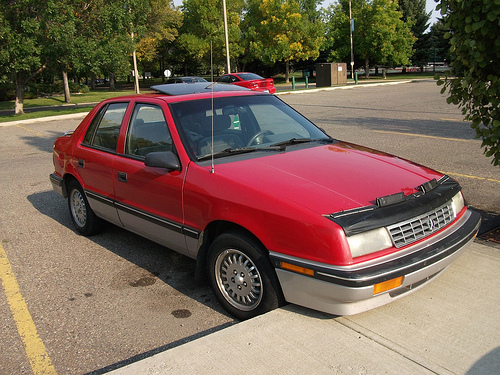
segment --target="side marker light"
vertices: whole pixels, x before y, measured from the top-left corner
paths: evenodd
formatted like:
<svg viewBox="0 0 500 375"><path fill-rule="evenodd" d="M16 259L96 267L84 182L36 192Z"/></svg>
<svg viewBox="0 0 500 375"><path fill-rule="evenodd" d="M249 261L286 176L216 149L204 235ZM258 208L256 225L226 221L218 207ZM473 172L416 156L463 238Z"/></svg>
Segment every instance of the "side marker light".
<svg viewBox="0 0 500 375"><path fill-rule="evenodd" d="M396 278L379 283L374 285L373 295L375 295L398 287L402 285L403 281L403 276Z"/></svg>
<svg viewBox="0 0 500 375"><path fill-rule="evenodd" d="M292 271L310 276L314 276L314 270L305 268L303 267L284 262L281 262L281 267L284 269Z"/></svg>

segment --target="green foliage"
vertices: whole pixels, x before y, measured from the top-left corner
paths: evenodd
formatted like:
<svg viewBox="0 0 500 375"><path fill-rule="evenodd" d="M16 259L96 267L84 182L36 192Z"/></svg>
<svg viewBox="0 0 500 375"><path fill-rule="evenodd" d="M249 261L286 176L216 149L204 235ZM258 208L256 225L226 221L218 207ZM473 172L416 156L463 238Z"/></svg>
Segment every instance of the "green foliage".
<svg viewBox="0 0 500 375"><path fill-rule="evenodd" d="M412 54L412 47L415 40L410 30L409 25L402 20L402 14L397 8L397 3L390 0L352 0L352 14L355 24L353 35L354 52L357 57L365 62L366 68L371 64L392 65L408 65ZM349 1L341 0L337 3L326 9L323 16L327 31L326 35L327 41L323 47L330 51L330 61L350 61L350 40Z"/></svg>
<svg viewBox="0 0 500 375"><path fill-rule="evenodd" d="M302 13L301 6L297 0L249 0L247 12L245 16L245 38L248 44L249 57L260 60L267 64L272 65L279 61L288 62L292 60L305 60L318 57L320 47L323 41L323 28L321 22L310 20L315 16L310 10ZM303 1L303 6L307 5Z"/></svg>
<svg viewBox="0 0 500 375"><path fill-rule="evenodd" d="M500 165L500 40L498 36L498 29L500 25L500 0L488 1L466 0L459 2L452 0L441 0L439 6L449 32L444 35L451 43L450 53L452 57L452 71L444 80L440 79L437 85L443 85L441 92L445 93L448 89L449 96L446 101L459 106L466 120L472 121L471 127L475 129L477 137L482 139L482 146L485 150L485 155L492 158L493 165Z"/></svg>
<svg viewBox="0 0 500 375"><path fill-rule="evenodd" d="M223 9L221 0L184 0L183 7L183 12L184 18L179 39L179 47L184 55L182 58L185 65L193 60L205 66L206 70L210 70L210 43L212 43L213 61L215 66L222 67L226 65L224 24L223 21ZM243 52L241 45L241 35L240 22L243 5L243 0L226 1L228 24L228 33L230 56L232 60L237 59Z"/></svg>
<svg viewBox="0 0 500 375"><path fill-rule="evenodd" d="M447 62L451 61L449 52L450 48L449 40L444 38L444 35L450 30L446 28L445 21L441 18L437 20L437 22L432 25L429 33L429 37L430 51L433 55L429 57L429 61L434 60L434 61Z"/></svg>
<svg viewBox="0 0 500 375"><path fill-rule="evenodd" d="M402 20L410 24L411 31L416 40L414 46L414 51L412 57L411 56L412 63L422 67L429 61L430 47L430 43L429 36L426 32L429 26L429 23L431 12L426 13L426 0L399 0L399 7L403 14Z"/></svg>
<svg viewBox="0 0 500 375"><path fill-rule="evenodd" d="M1 37L0 42L1 57L0 68L9 73L17 71L29 72L31 70L40 67L42 61L41 56L41 46L40 41L42 36L40 31L44 10L45 2L33 0L23 0L19 1L0 1L0 33Z"/></svg>

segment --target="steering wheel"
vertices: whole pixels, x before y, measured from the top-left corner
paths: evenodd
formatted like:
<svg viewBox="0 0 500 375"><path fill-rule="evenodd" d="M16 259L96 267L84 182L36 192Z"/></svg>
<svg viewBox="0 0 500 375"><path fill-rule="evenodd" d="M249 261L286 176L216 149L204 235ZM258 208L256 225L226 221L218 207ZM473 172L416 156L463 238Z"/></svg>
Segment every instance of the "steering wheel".
<svg viewBox="0 0 500 375"><path fill-rule="evenodd" d="M248 147L254 144L257 145L262 143L264 135L268 135L275 134L269 130L261 130L253 136L252 137L247 144L247 148Z"/></svg>

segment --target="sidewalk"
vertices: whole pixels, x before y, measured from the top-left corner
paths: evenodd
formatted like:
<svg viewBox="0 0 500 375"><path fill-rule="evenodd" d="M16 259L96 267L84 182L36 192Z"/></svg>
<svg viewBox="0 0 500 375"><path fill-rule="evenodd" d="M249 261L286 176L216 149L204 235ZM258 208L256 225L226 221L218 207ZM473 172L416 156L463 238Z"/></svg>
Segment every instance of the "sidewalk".
<svg viewBox="0 0 500 375"><path fill-rule="evenodd" d="M238 324L191 342L110 372L111 375L162 374L363 374L500 374L500 279L497 274L500 267L500 249L474 242L465 253L439 278L421 290L398 301L368 312L348 317L336 317L291 305Z"/></svg>

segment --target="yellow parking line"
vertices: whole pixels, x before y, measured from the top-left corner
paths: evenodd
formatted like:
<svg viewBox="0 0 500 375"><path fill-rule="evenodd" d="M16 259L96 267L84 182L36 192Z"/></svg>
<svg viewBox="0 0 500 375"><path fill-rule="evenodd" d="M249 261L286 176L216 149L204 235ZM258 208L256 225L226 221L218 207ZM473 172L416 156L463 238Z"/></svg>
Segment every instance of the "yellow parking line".
<svg viewBox="0 0 500 375"><path fill-rule="evenodd" d="M461 177L475 179L479 180L483 180L498 183L500 183L500 180L498 180L490 178L481 177L470 175L461 174L452 172L445 172L441 171L441 173L448 175Z"/></svg>
<svg viewBox="0 0 500 375"><path fill-rule="evenodd" d="M388 131L378 130L374 130L374 132L392 134L396 134L401 135L418 137L427 138L456 141L463 142L468 142L473 141L475 140L467 139L461 139L444 137L432 136L419 134L400 132Z"/></svg>
<svg viewBox="0 0 500 375"><path fill-rule="evenodd" d="M30 129L26 127L19 125L15 125L18 127L33 133L39 136L43 137L44 135L40 133Z"/></svg>
<svg viewBox="0 0 500 375"><path fill-rule="evenodd" d="M57 374L57 373L48 355L45 347L37 332L37 329L29 312L25 300L21 294L20 289L4 249L0 243L0 276L7 299L8 304L10 308L20 336L25 348L32 370L35 375L48 374Z"/></svg>

